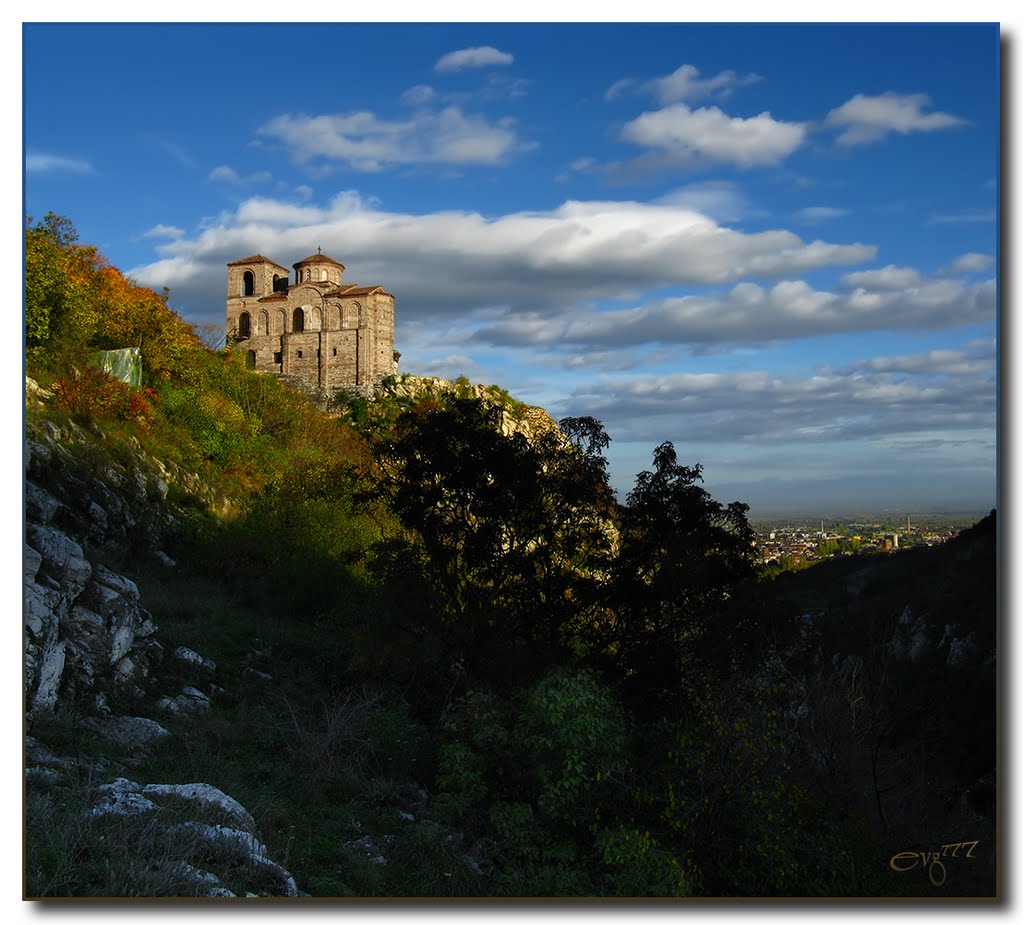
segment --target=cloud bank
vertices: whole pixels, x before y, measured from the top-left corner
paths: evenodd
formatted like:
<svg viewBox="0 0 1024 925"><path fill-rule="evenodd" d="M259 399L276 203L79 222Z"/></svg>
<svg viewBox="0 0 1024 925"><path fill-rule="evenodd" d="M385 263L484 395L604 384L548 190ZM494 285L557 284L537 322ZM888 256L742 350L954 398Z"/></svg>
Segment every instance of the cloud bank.
<svg viewBox="0 0 1024 925"><path fill-rule="evenodd" d="M682 433L695 444L726 442L791 444L794 439L827 444L937 432L994 432L996 396L993 343L969 348L867 361L836 370L824 370L815 375L779 374L760 370L719 373L685 373L596 380L578 387L570 400L585 413L598 417L624 440L653 442L671 433Z"/></svg>
<svg viewBox="0 0 1024 925"><path fill-rule="evenodd" d="M762 344L799 338L875 330L941 329L991 321L995 316L996 290L994 279L971 285L948 279L920 280L913 271L905 273L890 268L848 275L858 281L852 291L820 291L799 280L787 280L768 287L744 281L721 295L696 295L658 299L634 308L593 312L578 309L563 313L509 313L475 332L474 340L496 345L526 345L593 350L673 343L697 347L722 344Z"/></svg>
<svg viewBox="0 0 1024 925"><path fill-rule="evenodd" d="M193 311L205 311L215 318L222 313L224 263L258 251L283 261L319 245L350 267L347 276L360 283L382 283L398 296L406 319L462 315L483 310L519 312L556 311L593 302L634 299L656 286L723 285L746 279L784 278L819 268L854 265L874 258L876 248L867 244L806 241L786 229L746 233L720 225L708 216L682 205L619 201L567 201L554 210L514 212L491 218L463 210L418 215L376 209L352 192L336 196L325 208L257 196L210 220L198 235L158 246L159 260L130 270L134 278L157 289L166 285Z"/></svg>

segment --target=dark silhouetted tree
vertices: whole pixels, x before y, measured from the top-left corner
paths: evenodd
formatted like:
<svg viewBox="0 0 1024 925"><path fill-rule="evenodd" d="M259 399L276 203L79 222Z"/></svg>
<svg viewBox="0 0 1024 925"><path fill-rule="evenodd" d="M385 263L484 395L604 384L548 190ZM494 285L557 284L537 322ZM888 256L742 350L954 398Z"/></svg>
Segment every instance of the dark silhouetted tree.
<svg viewBox="0 0 1024 925"><path fill-rule="evenodd" d="M503 433L501 408L475 399L454 398L444 404L429 402L400 415L392 436L378 444L378 460L385 474L381 488L388 505L416 538L414 544L441 620L454 634L453 642L474 665L487 653L496 658L510 657L517 647L526 647L534 657L551 657L571 644L578 623L596 598L595 587L606 571L613 536L607 525L614 507L599 455L602 439L599 424L588 425L584 450L554 430L528 437L521 433Z"/></svg>
<svg viewBox="0 0 1024 925"><path fill-rule="evenodd" d="M726 663L752 641L745 637L747 618L739 607L735 591L757 575L755 535L746 518L747 505L737 502L722 506L700 484L702 468L679 465L673 444L667 442L655 449L653 470L641 472L621 514L621 550L616 563L613 596L617 617L611 639L619 668L639 689L664 693L678 691L682 680L698 659L701 669L716 662Z"/></svg>

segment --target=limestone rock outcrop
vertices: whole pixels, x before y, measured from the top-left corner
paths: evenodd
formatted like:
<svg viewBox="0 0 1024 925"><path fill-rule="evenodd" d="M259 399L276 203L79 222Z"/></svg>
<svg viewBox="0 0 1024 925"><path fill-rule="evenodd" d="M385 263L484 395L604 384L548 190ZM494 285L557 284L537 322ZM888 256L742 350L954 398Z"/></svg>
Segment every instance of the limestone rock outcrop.
<svg viewBox="0 0 1024 925"><path fill-rule="evenodd" d="M152 666L162 660L163 648L155 638L156 626L141 605L138 589L133 582L98 563L92 564L77 541L49 523L28 522L24 557L25 681L29 712L52 711L62 697L81 699L105 693L111 687L130 687L148 675Z"/></svg>
<svg viewBox="0 0 1024 925"><path fill-rule="evenodd" d="M108 563L149 563L141 574L177 567L163 547L203 507L223 511L223 505L200 485L197 477L145 454L135 438L113 446L99 429L30 413L45 408L53 395L26 380L25 528L23 561L24 689L28 726L24 752L27 817L36 840L56 817L72 827L98 865L108 864L98 881L114 895L205 897L300 897L290 873L270 859L250 813L233 798L207 783L137 783L122 777L172 734L164 722L177 731L213 706L213 697L225 692L214 683L218 665L202 654L181 645L168 654L157 638L158 626L143 604L138 584ZM171 484L191 500L182 508L169 497ZM82 798L94 801L82 818Z"/></svg>
<svg viewBox="0 0 1024 925"><path fill-rule="evenodd" d="M394 380L387 380L377 388L377 396L411 400L452 395L462 398L474 398L499 407L502 413L500 428L503 434L521 433L529 439L547 432L560 432L556 423L543 408L527 405L511 398L505 391L494 385L473 384L465 380L452 381L436 377L417 377L406 373Z"/></svg>
<svg viewBox="0 0 1024 925"><path fill-rule="evenodd" d="M25 436L24 655L26 708L30 713L53 711L63 700L102 714L110 692L139 694L141 684L165 655L156 635L157 626L142 605L136 583L103 564L102 559L150 558L172 568L174 562L161 548L195 513L168 502L170 484L216 508L217 500L204 491L198 477L147 455L134 437L128 439L128 452L112 452L101 431L67 420L29 415ZM26 406L29 411L44 408L53 395L26 378Z"/></svg>
<svg viewBox="0 0 1024 925"><path fill-rule="evenodd" d="M144 832L147 843L164 855L156 863L156 875L164 880L163 895L215 898L238 898L267 896L296 898L301 895L291 874L268 856L267 847L256 838L254 817L237 801L210 784L140 784L125 778L118 778L97 788L97 796L89 812L92 823L102 819L135 832ZM154 863L140 856L137 877L154 878Z"/></svg>

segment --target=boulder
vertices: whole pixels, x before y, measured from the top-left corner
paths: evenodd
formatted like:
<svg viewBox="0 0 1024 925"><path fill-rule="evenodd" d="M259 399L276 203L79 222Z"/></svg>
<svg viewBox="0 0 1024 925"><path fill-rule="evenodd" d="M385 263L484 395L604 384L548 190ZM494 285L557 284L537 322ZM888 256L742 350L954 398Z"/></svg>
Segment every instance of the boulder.
<svg viewBox="0 0 1024 925"><path fill-rule="evenodd" d="M246 879L254 879L271 888L266 893L293 898L300 896L295 880L288 871L267 857L267 848L250 833L224 826L188 821L172 827L168 831L186 836L189 840L197 839L207 844L201 850L202 855L220 854L223 865L232 867L241 866L245 868Z"/></svg>
<svg viewBox="0 0 1024 925"><path fill-rule="evenodd" d="M118 815L136 815L157 810L156 804L143 795L141 786L124 778L118 778L113 781L98 788L98 796L90 811L92 816Z"/></svg>
<svg viewBox="0 0 1024 925"><path fill-rule="evenodd" d="M87 721L88 726L101 737L125 748L132 750L146 749L161 739L170 736L170 732L154 720L136 716L111 716L100 718L94 718Z"/></svg>
<svg viewBox="0 0 1024 925"><path fill-rule="evenodd" d="M92 574L92 567L85 557L81 546L61 531L46 525L29 523L26 532L31 545L41 555L41 567L47 574L58 582L63 593L73 598L83 590Z"/></svg>
<svg viewBox="0 0 1024 925"><path fill-rule="evenodd" d="M166 696L157 701L156 708L161 711L172 715L189 714L204 712L210 709L211 703L210 697L193 687L185 686L179 695L173 698Z"/></svg>
<svg viewBox="0 0 1024 925"><path fill-rule="evenodd" d="M266 847L256 835L254 818L240 803L217 788L205 783L179 784L142 784L120 777L99 787L89 814L93 819L145 817L145 844L162 854L160 860L154 864L139 865L140 875L163 884L176 895L234 898L241 894L248 897L271 896L295 898L301 896L293 877L286 869L269 858ZM208 822L211 817L225 822Z"/></svg>
<svg viewBox="0 0 1024 925"><path fill-rule="evenodd" d="M63 506L61 502L46 490L31 482L26 482L24 496L26 519L45 525L52 522Z"/></svg>
<svg viewBox="0 0 1024 925"><path fill-rule="evenodd" d="M140 792L150 799L156 800L163 804L184 802L203 810L214 812L219 818L223 818L233 829L240 830L251 834L256 830L255 821L249 812L236 800L217 788L205 783L191 783L189 784L150 784L143 787Z"/></svg>
<svg viewBox="0 0 1024 925"><path fill-rule="evenodd" d="M191 668L212 674L216 669L216 663L191 649L180 645L172 654L173 658L178 662Z"/></svg>

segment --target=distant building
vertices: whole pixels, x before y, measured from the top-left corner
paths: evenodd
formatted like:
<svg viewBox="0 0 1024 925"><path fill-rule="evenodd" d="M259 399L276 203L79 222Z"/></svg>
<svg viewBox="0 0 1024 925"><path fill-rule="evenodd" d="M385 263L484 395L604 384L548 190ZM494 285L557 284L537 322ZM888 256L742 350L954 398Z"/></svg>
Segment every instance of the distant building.
<svg viewBox="0 0 1024 925"><path fill-rule="evenodd" d="M344 265L320 252L293 264L294 276L274 261L259 254L228 263L226 314L227 343L245 354L250 367L299 380L310 391L326 397L340 388L370 391L384 378L397 373L398 355L394 349L394 297L380 286L361 287L343 282Z"/></svg>

